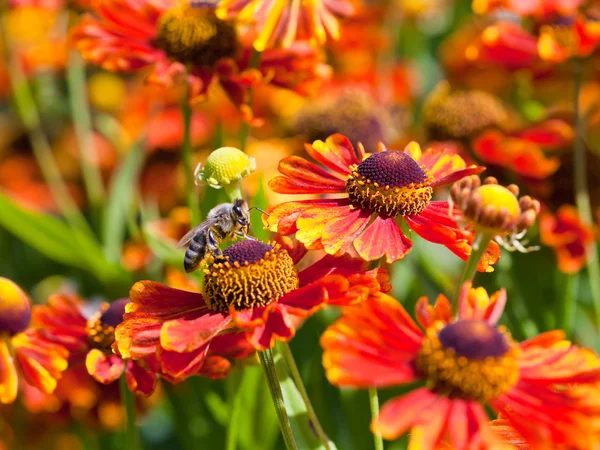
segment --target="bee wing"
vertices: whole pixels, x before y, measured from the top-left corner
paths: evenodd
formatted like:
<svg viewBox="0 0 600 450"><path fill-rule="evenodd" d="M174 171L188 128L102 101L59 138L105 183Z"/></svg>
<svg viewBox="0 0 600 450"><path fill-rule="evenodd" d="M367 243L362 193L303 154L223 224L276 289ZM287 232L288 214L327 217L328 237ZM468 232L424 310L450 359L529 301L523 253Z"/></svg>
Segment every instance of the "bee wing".
<svg viewBox="0 0 600 450"><path fill-rule="evenodd" d="M186 233L180 240L177 244L177 248L183 247L189 243L196 234L211 227L216 223L216 219L207 219Z"/></svg>

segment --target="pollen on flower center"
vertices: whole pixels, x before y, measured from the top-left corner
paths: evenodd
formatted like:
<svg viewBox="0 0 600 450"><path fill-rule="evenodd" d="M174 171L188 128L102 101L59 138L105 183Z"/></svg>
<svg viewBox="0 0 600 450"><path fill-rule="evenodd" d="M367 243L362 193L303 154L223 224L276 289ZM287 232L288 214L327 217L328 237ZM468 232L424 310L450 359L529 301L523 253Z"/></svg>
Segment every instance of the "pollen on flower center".
<svg viewBox="0 0 600 450"><path fill-rule="evenodd" d="M103 350L109 349L115 340L115 336L114 332L116 327L122 322L125 311L125 305L129 302L128 298L117 300L110 304L105 304L100 310L90 317L87 323L87 328L88 340L93 347Z"/></svg>
<svg viewBox="0 0 600 450"><path fill-rule="evenodd" d="M298 288L299 281L293 261L289 254L277 244L266 244L262 242L253 240L246 240L234 244L223 252L223 256L215 257L209 257L209 266L205 269L204 286L204 296L210 309L226 312L232 307L239 310L265 306L293 290Z"/></svg>
<svg viewBox="0 0 600 450"><path fill-rule="evenodd" d="M163 13L158 20L158 45L170 56L182 63L196 64L202 66L212 66L220 59L234 56L238 47L237 35L234 26L216 17L214 7L181 0L178 4Z"/></svg>
<svg viewBox="0 0 600 450"><path fill-rule="evenodd" d="M419 214L429 203L432 197L431 176L425 168L420 166L411 156L406 153L398 151L385 151L371 155L358 165L352 165L351 173L346 181L346 190L350 198L361 208L369 209L378 214L392 217Z"/></svg>
<svg viewBox="0 0 600 450"><path fill-rule="evenodd" d="M508 332L503 327L496 327L483 320L462 320L448 325L429 328L416 360L416 368L426 379L430 387L443 395L453 398L486 402L503 394L516 384L519 373L516 357L518 353L518 347L514 345Z"/></svg>

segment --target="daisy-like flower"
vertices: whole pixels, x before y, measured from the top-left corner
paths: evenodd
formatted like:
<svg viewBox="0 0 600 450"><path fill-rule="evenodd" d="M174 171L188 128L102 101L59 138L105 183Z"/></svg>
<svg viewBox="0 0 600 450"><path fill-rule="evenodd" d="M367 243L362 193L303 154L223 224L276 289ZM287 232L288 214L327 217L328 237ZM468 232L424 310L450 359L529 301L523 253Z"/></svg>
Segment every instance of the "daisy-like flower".
<svg viewBox="0 0 600 450"><path fill-rule="evenodd" d="M501 186L494 177L488 177L481 183L479 176L469 176L455 183L450 190L450 195L453 202L462 216L475 225L478 237L483 243L487 238L494 239L510 251L518 250L522 252L537 251L538 247L525 248L521 240L527 231L534 223L540 211L540 203L529 196L524 196L517 198L519 194L519 187L513 184L507 187ZM480 242L475 242L473 248L477 248Z"/></svg>
<svg viewBox="0 0 600 450"><path fill-rule="evenodd" d="M506 292L502 290L489 297L483 288L472 289L465 283L461 293L458 319L453 320L449 301L441 294L433 307L426 298L419 299L416 308L421 329L396 300L383 294L355 307L348 307L341 318L325 331L321 339L324 350L323 361L328 379L336 386L371 387L381 388L424 381L425 386L413 388L410 392L385 404L372 426L373 431L381 433L385 439L395 439L410 431L410 448L433 449L445 438L457 450L506 448L489 424L485 408L489 406L501 414L532 448L593 448L598 442L598 421L600 414L597 384L600 380L600 361L594 352L571 345L560 330L549 332L517 344L505 328L497 325L506 301Z"/></svg>
<svg viewBox="0 0 600 450"><path fill-rule="evenodd" d="M190 98L195 101L203 98L212 82L217 80L234 104L250 119L247 105L249 98L248 88L268 79L271 84L301 91L304 85L323 75L321 56L307 45L294 45L285 52L265 52L257 69L250 68L251 48L239 39L234 25L215 16L215 6L210 2L175 0L108 0L95 3L94 11L96 16L85 17L72 33L72 38L85 59L110 71L131 72L150 67L149 81L167 86L186 80L189 86ZM308 62L302 65L294 64L297 59ZM293 68L297 73L286 73Z"/></svg>
<svg viewBox="0 0 600 450"><path fill-rule="evenodd" d="M566 16L570 16L576 13L578 8L582 4L582 0L473 0L472 5L473 11L478 14L483 14L499 8L503 8L521 16L533 16L541 18L546 18L558 15Z"/></svg>
<svg viewBox="0 0 600 450"><path fill-rule="evenodd" d="M293 201L271 207L265 221L268 228L283 235L296 234L297 239L311 249L322 248L329 254L344 254L352 244L363 260L375 260L385 256L389 263L405 257L412 247L412 242L403 232L399 224L403 221L420 236L432 242L444 245L461 258L467 259L471 251L470 242L471 234L460 229L448 215L448 203L444 201L432 201L433 190L469 175L482 172L484 167L468 166L461 157L441 149L428 149L423 152L417 143L410 143L404 151L388 150L381 143L375 153L368 155L360 144L356 152L347 137L337 134L324 141L318 141L305 146L307 151L323 168L297 156L286 157L280 162L279 171L283 174L270 181L269 186L276 192L286 194L341 194L338 198ZM498 260L497 247L492 246L480 269L491 270L489 264Z"/></svg>
<svg viewBox="0 0 600 450"><path fill-rule="evenodd" d="M589 246L594 242L594 232L592 227L586 225L580 220L577 208L571 205L563 205L555 214L547 213L542 215L540 222L540 232L542 244L552 247L557 257L559 270L571 274L577 272L586 265Z"/></svg>
<svg viewBox="0 0 600 450"><path fill-rule="evenodd" d="M57 380L61 378L62 373L68 366L68 351L62 347L46 340L36 329L29 328L31 319L31 309L29 297L14 283L6 278L0 277L0 403L11 403L16 399L19 385L19 379L47 394L52 393L57 385Z"/></svg>
<svg viewBox="0 0 600 450"><path fill-rule="evenodd" d="M295 42L301 40L307 40L313 45L321 45L325 43L327 38L338 39L340 35L340 26L338 22L338 17L346 17L352 15L355 8L350 0L220 0L216 14L223 19L230 19L234 18L243 23L251 23L259 36L254 40L254 47L261 52L268 48L279 47L288 48Z"/></svg>
<svg viewBox="0 0 600 450"><path fill-rule="evenodd" d="M156 384L156 377L140 363L129 360L125 361L120 355L114 353L111 348L114 341L114 329L121 322L128 299L121 299L110 303L104 303L99 309L87 319L83 313L84 303L74 295L58 294L49 298L47 305L35 305L32 312L35 323L41 328L42 335L47 339L69 350L70 356L69 360L72 367L85 363L88 373L97 381L104 384L109 384L115 381L124 373L129 387L133 391L148 395L152 393Z"/></svg>
<svg viewBox="0 0 600 450"><path fill-rule="evenodd" d="M362 301L369 295L386 288L384 272L379 270L367 271L363 261L346 257L338 258L328 256L299 272L294 265L305 254L305 249L286 250L278 243L267 244L252 239L235 243L224 251L222 257L210 257L205 272L202 294L170 288L157 282L145 281L135 283L130 292L131 303L127 305L124 320L115 330L119 352L124 356L136 359L157 354L163 372L178 380L184 379L197 371L205 362L206 354L228 336L241 336L248 340L254 349L261 350L273 347L275 340L289 341L295 335L297 323L330 304L345 305Z"/></svg>

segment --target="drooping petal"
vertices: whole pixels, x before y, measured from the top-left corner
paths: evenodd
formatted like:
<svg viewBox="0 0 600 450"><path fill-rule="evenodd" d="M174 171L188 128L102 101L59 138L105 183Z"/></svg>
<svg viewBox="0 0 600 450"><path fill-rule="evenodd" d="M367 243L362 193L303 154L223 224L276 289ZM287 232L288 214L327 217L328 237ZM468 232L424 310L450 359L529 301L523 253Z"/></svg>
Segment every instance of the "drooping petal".
<svg viewBox="0 0 600 450"><path fill-rule="evenodd" d="M392 263L405 257L412 248L412 243L410 239L405 236L393 217L385 217L378 216L358 237L354 242L354 246L361 258L367 261L377 260L385 256L387 263Z"/></svg>
<svg viewBox="0 0 600 450"><path fill-rule="evenodd" d="M256 350L250 344L246 338L245 332L226 332L215 337L211 342L209 349L209 355L216 355L224 357L228 359L244 359L254 354Z"/></svg>
<svg viewBox="0 0 600 450"><path fill-rule="evenodd" d="M179 382L198 373L204 363L209 347L210 346L206 345L195 350L184 353L169 351L159 348L158 354L158 358L162 372L167 375L175 382Z"/></svg>
<svg viewBox="0 0 600 450"><path fill-rule="evenodd" d="M282 235L288 235L296 233L298 230L296 222L304 211L314 208L323 208L327 209L332 207L339 206L339 201L335 200L318 199L316 200L310 200L286 202L275 206L268 209L269 217L263 218L266 228L271 231L276 232Z"/></svg>
<svg viewBox="0 0 600 450"><path fill-rule="evenodd" d="M92 349L87 354L85 363L88 373L97 381L104 384L109 384L117 380L122 374L125 368L125 364L122 358L115 354L108 355L98 349Z"/></svg>
<svg viewBox="0 0 600 450"><path fill-rule="evenodd" d="M231 363L227 359L220 356L212 355L208 355L197 373L197 375L214 380L219 379L226 377L229 373L231 367Z"/></svg>
<svg viewBox="0 0 600 450"><path fill-rule="evenodd" d="M212 311L206 313L195 319L189 320L178 319L165 322L161 329L160 344L166 350L180 352L188 352L199 348L205 345L215 336L226 328L231 323L231 317L220 312Z"/></svg>
<svg viewBox="0 0 600 450"><path fill-rule="evenodd" d="M316 282L294 290L280 298L278 302L281 305L285 305L286 312L303 317L307 317L313 314L320 309L324 308L328 299L328 289L335 289L334 283L342 284L344 286L337 288L340 290L347 290L349 286L348 281L341 276L329 276L326 281Z"/></svg>
<svg viewBox="0 0 600 450"><path fill-rule="evenodd" d="M309 248L322 248L328 253L333 255L345 253L351 244L361 233L370 219L371 212L363 209L351 208L349 200L341 200L338 206L317 207L303 211L296 223L298 230L296 234L297 239L302 242Z"/></svg>
<svg viewBox="0 0 600 450"><path fill-rule="evenodd" d="M376 386L380 387L409 382L417 378L413 363L421 345L422 333L401 305L389 296L382 294L359 305L349 307L344 311L344 315L325 331L321 338L321 344L324 349L323 362L328 378L333 385L363 387Z"/></svg>
<svg viewBox="0 0 600 450"><path fill-rule="evenodd" d="M439 294L434 305L430 305L427 297L423 297L419 298L415 307L416 316L417 320L423 328L428 328L433 325L437 321L441 321L444 323L449 323L452 318L452 309L448 299L444 294Z"/></svg>
<svg viewBox="0 0 600 450"><path fill-rule="evenodd" d="M151 281L142 281L135 284L130 291L131 303L127 304L123 321L115 330L115 336L120 354L125 358L141 358L155 353L159 345L162 325L166 322L172 320L192 320L209 313L209 311L201 294L176 289Z"/></svg>
<svg viewBox="0 0 600 450"><path fill-rule="evenodd" d="M247 340L258 350L264 350L268 348L272 348L276 340L280 340L286 342L290 340L294 337L296 330L293 320L293 316L287 313L285 305L280 305L276 303L272 303L267 309L268 312L264 323L247 332Z"/></svg>
<svg viewBox="0 0 600 450"><path fill-rule="evenodd" d="M157 382L155 374L143 367L138 361L129 360L126 364L126 368L125 375L127 384L130 390L135 393L140 393L147 396L151 395L155 390Z"/></svg>
<svg viewBox="0 0 600 450"><path fill-rule="evenodd" d="M326 193L345 192L345 182L303 158L296 156L289 156L280 161L279 166L279 171L285 176L279 176L269 181L269 187L276 192L280 193L289 194Z"/></svg>
<svg viewBox="0 0 600 450"><path fill-rule="evenodd" d="M18 391L18 379L16 370L12 356L10 354L7 341L3 339L0 339L0 403L6 404L11 403L16 399Z"/></svg>
<svg viewBox="0 0 600 450"><path fill-rule="evenodd" d="M339 174L345 176L349 175L350 171L349 167L354 164L359 164L360 162L349 139L341 134L335 134L328 137L325 142L321 141L315 141L312 145L306 144L305 148L308 154L318 162L329 168Z"/></svg>
<svg viewBox="0 0 600 450"><path fill-rule="evenodd" d="M15 353L15 359L24 377L25 381L47 394L52 393L56 387L58 381L68 366L68 352L65 348L61 346L46 340L37 330L29 329L12 337L12 343Z"/></svg>

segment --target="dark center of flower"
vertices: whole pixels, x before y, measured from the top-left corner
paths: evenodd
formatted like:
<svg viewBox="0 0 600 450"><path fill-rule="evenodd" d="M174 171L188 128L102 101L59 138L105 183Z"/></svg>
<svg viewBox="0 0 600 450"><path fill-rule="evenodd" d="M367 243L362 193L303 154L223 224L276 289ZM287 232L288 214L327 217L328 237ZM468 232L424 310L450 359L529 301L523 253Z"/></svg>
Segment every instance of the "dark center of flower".
<svg viewBox="0 0 600 450"><path fill-rule="evenodd" d="M12 336L23 331L29 326L31 318L31 309L28 297L16 284L6 278L0 277L0 337L4 334Z"/></svg>
<svg viewBox="0 0 600 450"><path fill-rule="evenodd" d="M427 380L428 385L444 396L484 402L496 398L506 392L517 382L519 374L517 361L518 347L512 344L512 339L505 329L494 326L483 320L462 320L437 329L433 328L428 329L421 349L417 357L416 364L418 370Z"/></svg>
<svg viewBox="0 0 600 450"><path fill-rule="evenodd" d="M130 300L125 298L116 301L110 304L106 304L87 321L87 329L88 339L92 347L104 350L109 349L115 340L114 329L122 322L125 311L125 306Z"/></svg>
<svg viewBox="0 0 600 450"><path fill-rule="evenodd" d="M211 67L220 59L234 56L238 48L238 41L236 31L233 25L216 17L213 6L205 4L182 0L177 5L163 13L158 20L158 46L174 59L185 64L192 64Z"/></svg>
<svg viewBox="0 0 600 450"><path fill-rule="evenodd" d="M204 296L210 309L226 312L232 307L238 310L248 309L267 305L299 287L299 281L293 261L287 252L277 244L272 245L253 240L246 240L234 244L224 251L223 255L218 257L210 256L204 279Z"/></svg>
<svg viewBox="0 0 600 450"><path fill-rule="evenodd" d="M392 150L372 154L357 166L352 166L350 175L346 181L346 189L349 196L356 204L362 208L371 210L377 214L392 217L418 214L429 204L432 195L431 178L426 169L422 167L407 153Z"/></svg>

